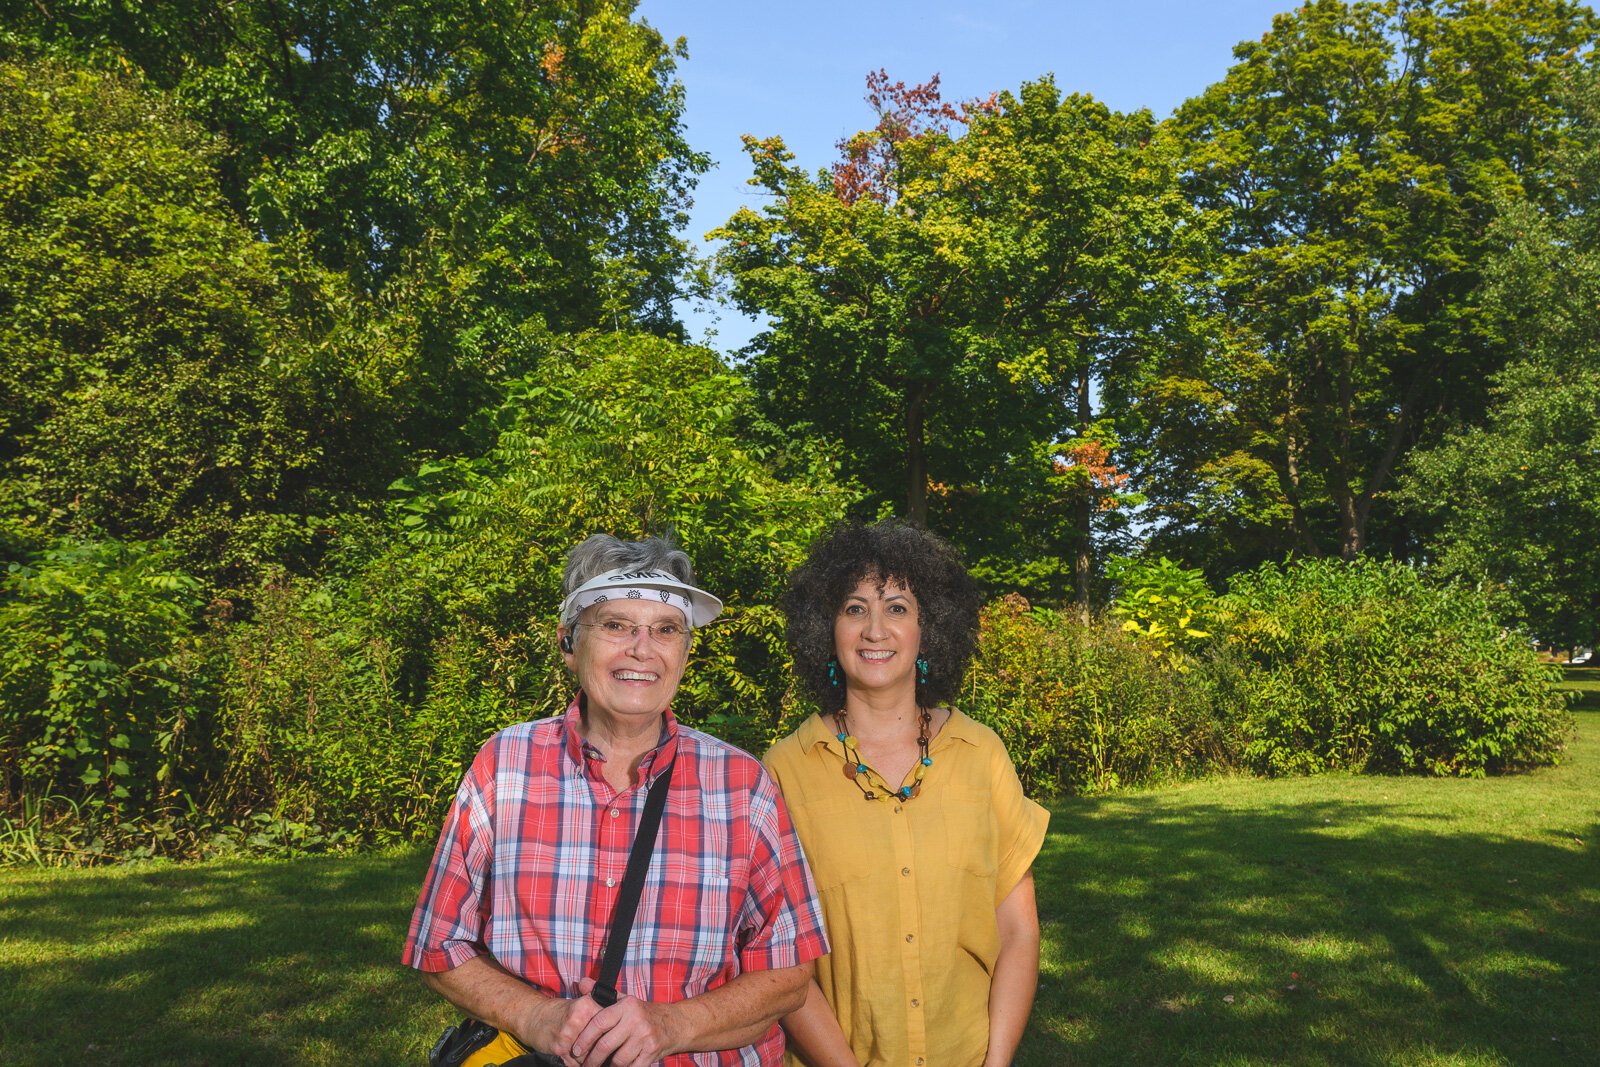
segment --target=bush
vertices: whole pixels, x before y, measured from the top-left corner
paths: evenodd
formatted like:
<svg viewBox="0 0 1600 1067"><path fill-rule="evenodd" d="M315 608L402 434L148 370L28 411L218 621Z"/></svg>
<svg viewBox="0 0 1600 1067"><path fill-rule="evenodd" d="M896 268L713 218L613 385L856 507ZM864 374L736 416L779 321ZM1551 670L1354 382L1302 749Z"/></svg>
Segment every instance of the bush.
<svg viewBox="0 0 1600 1067"><path fill-rule="evenodd" d="M436 832L438 818L477 746L497 729L518 721L550 714L564 705L552 634L520 631L497 634L461 627L420 650L404 650L383 634L368 602L352 594L339 603L320 585L279 579L258 592L252 620L229 627L220 636L228 669L220 695L220 741L227 753L226 773L208 798L208 813L235 825L254 817L347 833L366 841L410 839ZM408 687L402 676L408 655L420 661L426 684Z"/></svg>
<svg viewBox="0 0 1600 1067"><path fill-rule="evenodd" d="M1164 556L1141 558L1111 557L1106 564L1107 577L1119 587L1111 611L1122 620L1121 629L1139 638L1152 656L1164 660L1169 667L1181 671L1188 670L1193 656L1210 637L1215 598L1200 569L1189 569Z"/></svg>
<svg viewBox="0 0 1600 1067"><path fill-rule="evenodd" d="M1055 612L1029 608L1020 597L1011 596L987 606L982 616L979 648L958 704L964 711L997 731L1012 755L1027 792L1037 796L1096 791L1195 775L1232 764L1234 742L1215 712L1209 676L1203 671L1175 671L1113 620L1097 619L1085 624Z"/></svg>
<svg viewBox="0 0 1600 1067"><path fill-rule="evenodd" d="M202 649L192 627L200 606L197 581L173 567L170 553L160 547L135 543L66 541L10 566L0 598L0 766L5 768L4 792L19 798L61 798L84 818L106 819L110 830L174 805L207 760L206 746L195 742L203 735L205 714Z"/></svg>
<svg viewBox="0 0 1600 1067"><path fill-rule="evenodd" d="M493 442L478 458L432 462L396 485L395 526L345 553L340 576L321 582L279 580L258 591L250 620L228 627L220 716L229 765L209 808L232 821L259 814L381 839L430 837L476 749L498 728L563 711L573 690L554 643L561 563L568 549L592 532L674 534L695 562L700 581L727 601L723 620L701 632L673 709L684 720L758 752L766 746L788 680L780 620L772 604L788 572L815 536L840 515L851 498L820 457L761 445L748 388L710 353L651 338L611 335L586 338L551 356L537 377L511 383L504 403L482 419ZM791 467L787 481L774 476L779 462Z"/></svg>
<svg viewBox="0 0 1600 1067"><path fill-rule="evenodd" d="M1393 561L1312 560L1265 566L1235 578L1221 604L1232 616L1224 654L1239 657L1238 697L1246 766L1267 773L1311 773L1337 769L1472 776L1555 762L1573 725L1561 696L1552 690L1553 670L1540 664L1525 637L1498 624L1485 595L1462 584L1432 585L1415 569Z"/></svg>

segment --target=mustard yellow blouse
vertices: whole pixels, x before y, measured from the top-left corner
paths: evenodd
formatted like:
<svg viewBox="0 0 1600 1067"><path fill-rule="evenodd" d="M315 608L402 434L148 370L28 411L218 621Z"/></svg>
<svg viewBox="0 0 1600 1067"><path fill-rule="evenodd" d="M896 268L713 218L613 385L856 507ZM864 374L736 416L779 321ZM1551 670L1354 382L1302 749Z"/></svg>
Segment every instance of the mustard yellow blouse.
<svg viewBox="0 0 1600 1067"><path fill-rule="evenodd" d="M977 1067L987 1052L989 983L1000 946L995 910L1031 866L1043 843L1049 812L1025 796L1002 742L991 730L955 710L930 745L931 760L919 795L908 801L865 800L859 787L843 775L844 751L828 721L816 715L770 749L764 762L779 784L819 890L832 953L817 962L816 978L859 1061L869 1067Z"/></svg>

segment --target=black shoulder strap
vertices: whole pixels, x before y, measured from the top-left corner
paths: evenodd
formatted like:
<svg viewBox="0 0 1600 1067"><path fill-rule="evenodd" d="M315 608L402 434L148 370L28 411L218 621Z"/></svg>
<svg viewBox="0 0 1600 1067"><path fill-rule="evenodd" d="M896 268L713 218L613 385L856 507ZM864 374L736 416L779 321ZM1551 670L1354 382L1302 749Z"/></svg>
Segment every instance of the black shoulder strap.
<svg viewBox="0 0 1600 1067"><path fill-rule="evenodd" d="M598 977L590 996L603 1007L613 1005L619 997L615 985L619 975L644 883L676 758L675 750L673 759L651 784L637 833L631 848L623 882L618 898Z"/></svg>

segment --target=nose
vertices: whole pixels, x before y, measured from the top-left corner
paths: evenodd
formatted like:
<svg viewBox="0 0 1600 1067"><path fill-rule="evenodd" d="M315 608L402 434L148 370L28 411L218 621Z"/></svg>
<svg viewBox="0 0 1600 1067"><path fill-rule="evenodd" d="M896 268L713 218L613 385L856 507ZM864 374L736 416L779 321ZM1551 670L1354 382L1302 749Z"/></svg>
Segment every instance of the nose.
<svg viewBox="0 0 1600 1067"><path fill-rule="evenodd" d="M651 632L646 626L632 623L632 627L629 640L626 645L628 652L636 658L644 658L651 643Z"/></svg>
<svg viewBox="0 0 1600 1067"><path fill-rule="evenodd" d="M865 625L861 635L868 640L876 640L885 634L886 613L879 607L869 607L866 613Z"/></svg>

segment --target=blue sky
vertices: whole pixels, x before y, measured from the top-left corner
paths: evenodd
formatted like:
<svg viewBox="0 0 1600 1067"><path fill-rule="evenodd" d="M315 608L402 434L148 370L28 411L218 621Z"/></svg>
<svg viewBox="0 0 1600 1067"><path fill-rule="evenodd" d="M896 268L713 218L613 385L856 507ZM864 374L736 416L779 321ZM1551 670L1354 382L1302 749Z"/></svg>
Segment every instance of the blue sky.
<svg viewBox="0 0 1600 1067"><path fill-rule="evenodd" d="M1110 2L990 0L986 3L815 0L792 6L758 0L641 0L636 13L670 40L686 37L690 58L678 66L687 94L686 126L691 144L710 155L716 167L700 181L688 236L697 239L745 204L760 206L760 193L744 183L751 173L740 143L741 134L780 135L802 165L813 171L834 161L837 142L874 121L863 99L866 72L883 66L894 79L918 84L938 72L945 100L977 98L1053 73L1062 92L1085 92L1119 111L1146 107L1161 117L1220 78L1231 63L1234 44L1266 33L1275 13L1293 7L1292 0L1114 0ZM726 352L742 346L757 329L733 309L683 308L692 336Z"/></svg>

